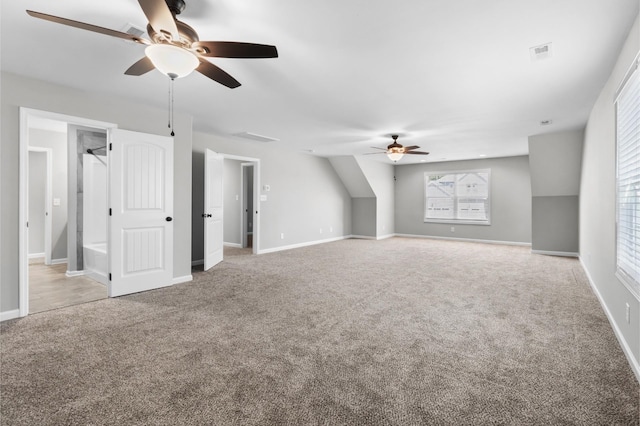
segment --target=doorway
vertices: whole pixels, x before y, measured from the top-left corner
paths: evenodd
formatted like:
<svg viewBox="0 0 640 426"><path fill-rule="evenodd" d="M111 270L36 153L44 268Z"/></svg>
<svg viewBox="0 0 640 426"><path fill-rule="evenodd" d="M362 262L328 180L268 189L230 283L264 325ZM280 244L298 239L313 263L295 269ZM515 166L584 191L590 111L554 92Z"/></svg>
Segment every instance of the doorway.
<svg viewBox="0 0 640 426"><path fill-rule="evenodd" d="M20 316L100 299L107 297L107 286L87 276L77 265L77 248L75 243L82 234L76 230L91 229L82 223L82 212L86 210L82 184L91 185L96 179L86 172L104 176L103 182L106 186L106 155L102 157L101 170L88 164L88 168L83 168L84 154L77 151L86 149L74 139L78 136L72 129L73 125L82 126L102 135L102 144L106 145L106 130L115 125L42 111L21 108L20 159L20 224L20 247L19 255L20 267ZM90 190L92 194L103 193L106 202L106 187ZM106 218L103 233L106 242ZM106 250L104 260L106 270Z"/></svg>

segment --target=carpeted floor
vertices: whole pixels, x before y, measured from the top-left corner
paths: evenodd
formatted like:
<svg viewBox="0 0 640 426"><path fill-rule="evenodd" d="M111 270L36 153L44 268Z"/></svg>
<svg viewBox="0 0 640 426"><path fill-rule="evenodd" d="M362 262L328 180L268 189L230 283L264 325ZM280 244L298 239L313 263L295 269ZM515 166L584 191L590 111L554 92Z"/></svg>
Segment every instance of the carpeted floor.
<svg viewBox="0 0 640 426"><path fill-rule="evenodd" d="M1 324L1 424L6 425L336 425L533 424L640 425L640 388L577 259L532 255L529 248L431 240L394 238L380 241L348 240L254 257L238 250L227 250L224 262L209 272L195 272L193 282L153 291L56 310Z"/></svg>

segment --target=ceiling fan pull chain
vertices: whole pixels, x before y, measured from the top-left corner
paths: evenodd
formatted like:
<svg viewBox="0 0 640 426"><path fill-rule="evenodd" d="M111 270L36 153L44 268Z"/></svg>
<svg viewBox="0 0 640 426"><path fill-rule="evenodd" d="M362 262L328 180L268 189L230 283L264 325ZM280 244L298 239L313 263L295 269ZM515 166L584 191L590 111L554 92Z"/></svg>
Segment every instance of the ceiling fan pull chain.
<svg viewBox="0 0 640 426"><path fill-rule="evenodd" d="M171 128L171 136L175 136L174 129L173 131L174 111L174 78L170 77L169 88L169 97L168 101L169 105L169 111L168 126L170 130Z"/></svg>

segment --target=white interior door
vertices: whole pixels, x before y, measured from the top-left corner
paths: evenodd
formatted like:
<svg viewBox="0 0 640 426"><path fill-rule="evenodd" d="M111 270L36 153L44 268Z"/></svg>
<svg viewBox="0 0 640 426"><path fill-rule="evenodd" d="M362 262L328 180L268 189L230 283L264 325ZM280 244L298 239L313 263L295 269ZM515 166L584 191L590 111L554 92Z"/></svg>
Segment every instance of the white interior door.
<svg viewBox="0 0 640 426"><path fill-rule="evenodd" d="M223 225L223 183L224 157L207 148L205 162L205 175L204 224L204 270L207 270L219 263L223 260L223 246L224 242Z"/></svg>
<svg viewBox="0 0 640 426"><path fill-rule="evenodd" d="M173 276L173 138L116 129L112 129L109 134L110 196L110 219L109 240L110 256L109 260L110 272L109 297L113 297L171 285Z"/></svg>

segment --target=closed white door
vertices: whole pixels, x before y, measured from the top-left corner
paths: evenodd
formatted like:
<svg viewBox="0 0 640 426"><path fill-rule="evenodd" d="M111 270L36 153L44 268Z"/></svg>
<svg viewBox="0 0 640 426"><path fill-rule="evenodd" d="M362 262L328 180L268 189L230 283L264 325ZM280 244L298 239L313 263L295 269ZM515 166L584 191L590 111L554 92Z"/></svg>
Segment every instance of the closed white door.
<svg viewBox="0 0 640 426"><path fill-rule="evenodd" d="M223 156L207 149L205 161L205 172L204 229L204 270L207 270L219 263L223 260L223 247L224 243L223 224L223 174L224 160Z"/></svg>
<svg viewBox="0 0 640 426"><path fill-rule="evenodd" d="M113 297L172 285L173 273L173 138L115 129L109 131L110 199L109 261L110 269L109 296Z"/></svg>

